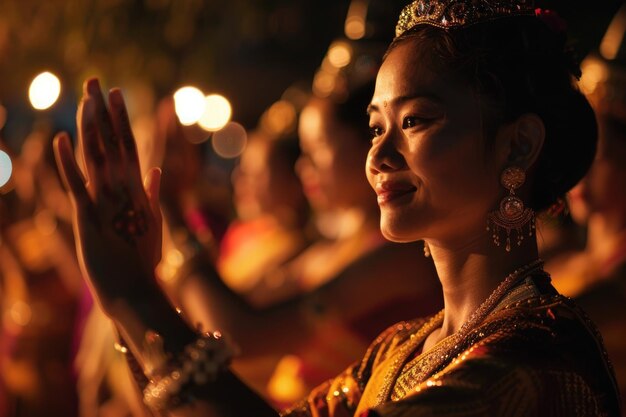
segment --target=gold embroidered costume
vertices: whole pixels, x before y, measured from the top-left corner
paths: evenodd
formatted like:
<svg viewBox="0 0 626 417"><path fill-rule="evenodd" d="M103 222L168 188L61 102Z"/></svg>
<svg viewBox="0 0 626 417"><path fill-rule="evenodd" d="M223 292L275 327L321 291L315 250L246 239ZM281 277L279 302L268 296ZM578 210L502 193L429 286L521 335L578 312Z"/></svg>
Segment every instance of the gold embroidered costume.
<svg viewBox="0 0 626 417"><path fill-rule="evenodd" d="M614 376L600 337L593 325L573 302L555 291L544 274L529 278L509 292L481 324L474 328L459 344L441 349L452 336L443 340L429 351L420 352L425 338L442 323L442 312L428 320L421 319L397 324L381 334L371 346L362 361L350 368L337 378L326 383L314 390L307 400L285 413L284 417L321 416L379 416L383 417L458 416L619 416L619 397ZM424 374L433 361L442 363L430 373ZM448 359L434 358L432 352L446 352Z"/></svg>

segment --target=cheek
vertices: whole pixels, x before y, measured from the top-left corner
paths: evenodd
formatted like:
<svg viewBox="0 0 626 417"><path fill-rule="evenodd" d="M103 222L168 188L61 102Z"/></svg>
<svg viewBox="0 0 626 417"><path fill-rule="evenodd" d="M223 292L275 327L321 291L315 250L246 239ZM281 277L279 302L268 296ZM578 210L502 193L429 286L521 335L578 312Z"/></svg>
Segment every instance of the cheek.
<svg viewBox="0 0 626 417"><path fill-rule="evenodd" d="M580 182L567 194L567 198L570 214L575 222L580 225L585 225L588 219L590 209L590 205L586 182L587 182L587 177Z"/></svg>
<svg viewBox="0 0 626 417"><path fill-rule="evenodd" d="M620 169L610 162L603 160L596 160L588 175L587 190L590 196L591 202L596 209L604 208L604 206L615 204L624 194L624 190L626 186L626 182L624 170Z"/></svg>
<svg viewBox="0 0 626 417"><path fill-rule="evenodd" d="M366 160L364 165L366 178L369 184L372 189L375 189L375 177L373 173L376 170L373 164L373 152L371 147L366 156Z"/></svg>
<svg viewBox="0 0 626 417"><path fill-rule="evenodd" d="M414 157L411 163L418 175L424 183L425 190L433 197L435 204L445 206L455 200L473 200L481 198L481 195L493 193L493 178L496 174L485 168L488 164L478 137L456 137L452 134L429 138L421 144L416 145L412 152Z"/></svg>
<svg viewBox="0 0 626 417"><path fill-rule="evenodd" d="M315 174L321 177L327 176L331 174L334 168L335 163L334 156L331 150L325 147L321 147L313 152L312 151L311 157L312 165L311 167Z"/></svg>

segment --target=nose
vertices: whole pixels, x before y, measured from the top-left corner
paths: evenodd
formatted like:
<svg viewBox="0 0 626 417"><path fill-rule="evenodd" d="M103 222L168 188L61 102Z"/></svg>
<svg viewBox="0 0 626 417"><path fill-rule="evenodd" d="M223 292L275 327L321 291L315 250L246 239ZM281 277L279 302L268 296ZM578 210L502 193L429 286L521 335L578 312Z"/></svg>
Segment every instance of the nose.
<svg viewBox="0 0 626 417"><path fill-rule="evenodd" d="M375 140L368 154L367 163L368 170L372 173L380 173L391 172L404 169L407 167L406 159L401 151L402 139L398 133L390 130L379 137Z"/></svg>
<svg viewBox="0 0 626 417"><path fill-rule="evenodd" d="M231 183L235 188L237 184L237 183L241 181L243 177L240 166L238 164L233 170L231 174Z"/></svg>
<svg viewBox="0 0 626 417"><path fill-rule="evenodd" d="M310 156L306 154L302 154L296 161L295 167L295 172L301 183L304 183L315 174L316 169L314 164Z"/></svg>

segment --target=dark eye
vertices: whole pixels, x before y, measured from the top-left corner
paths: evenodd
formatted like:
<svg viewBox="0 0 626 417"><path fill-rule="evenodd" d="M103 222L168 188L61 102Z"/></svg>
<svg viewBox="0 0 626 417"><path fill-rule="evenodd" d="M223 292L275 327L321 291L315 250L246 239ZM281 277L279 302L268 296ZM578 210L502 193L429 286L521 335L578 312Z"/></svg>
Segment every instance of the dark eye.
<svg viewBox="0 0 626 417"><path fill-rule="evenodd" d="M382 135L383 134L383 130L382 128L377 126L372 126L374 127L370 127L370 134L372 138L375 138Z"/></svg>
<svg viewBox="0 0 626 417"><path fill-rule="evenodd" d="M411 116L404 118L402 128L405 129L411 128L416 126L421 123L424 119L421 119L417 117Z"/></svg>

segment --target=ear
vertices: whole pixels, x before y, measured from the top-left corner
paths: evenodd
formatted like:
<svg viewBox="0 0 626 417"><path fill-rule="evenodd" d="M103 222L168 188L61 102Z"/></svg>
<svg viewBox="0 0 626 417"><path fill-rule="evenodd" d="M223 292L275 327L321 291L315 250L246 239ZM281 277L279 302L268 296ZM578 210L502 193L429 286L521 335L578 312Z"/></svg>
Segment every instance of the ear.
<svg viewBox="0 0 626 417"><path fill-rule="evenodd" d="M527 113L520 116L513 122L500 131L498 140L499 148L499 153L505 166L516 166L527 171L531 168L538 158L543 147L545 139L545 127L541 118L537 115L533 113Z"/></svg>

